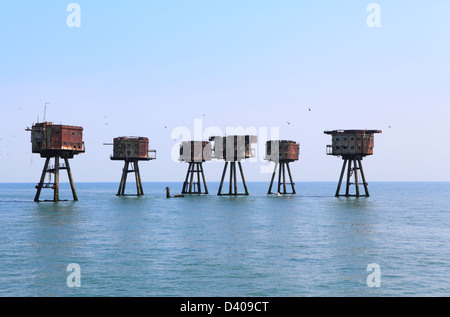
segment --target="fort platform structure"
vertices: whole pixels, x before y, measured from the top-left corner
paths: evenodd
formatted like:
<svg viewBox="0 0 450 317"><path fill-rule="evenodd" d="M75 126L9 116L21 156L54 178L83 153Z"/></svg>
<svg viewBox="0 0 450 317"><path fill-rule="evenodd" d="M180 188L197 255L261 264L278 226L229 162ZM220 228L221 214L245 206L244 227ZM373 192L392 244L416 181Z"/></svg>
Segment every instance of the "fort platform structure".
<svg viewBox="0 0 450 317"><path fill-rule="evenodd" d="M342 157L343 161L343 164L335 197L343 196L348 197L350 196L363 197L369 197L368 182L367 184L362 165L362 159L367 156L373 155L374 143L374 134L383 132L380 130L333 130L331 131L324 131L324 133L332 136L332 144L327 146L327 155ZM346 170L346 185L345 194L340 193L342 182ZM351 195L350 190L351 185L355 185L355 193ZM362 194L359 187L362 184L364 189L364 194ZM354 178L354 182L351 181L352 175ZM360 183L360 175L362 179L362 183Z"/></svg>
<svg viewBox="0 0 450 317"><path fill-rule="evenodd" d="M35 202L39 202L42 189L53 189L53 201L56 202L60 201L59 188L60 190L60 170L66 170L72 192L73 200L77 201L78 199L72 176L69 159L73 159L75 155L81 154L85 152L83 137L83 128L79 126L57 125L50 122L35 123L31 128L25 129L31 132L32 153L39 154L41 157L46 159L40 180L36 187L37 191L34 200ZM51 159L54 159L54 165L50 165ZM45 180L48 173L48 181ZM64 163L59 162L62 159Z"/></svg>
<svg viewBox="0 0 450 317"><path fill-rule="evenodd" d="M272 189L275 177L278 169L278 180L277 193L282 194L296 194L295 185L292 176L289 164L292 162L299 160L300 146L297 142L289 140L271 140L266 142L265 160L275 163L275 167L272 176L268 192L268 194L272 194ZM289 182L287 183L286 178L286 168L288 172ZM287 187L288 183L291 188L291 192L288 192Z"/></svg>
<svg viewBox="0 0 450 317"><path fill-rule="evenodd" d="M134 173L135 175L136 186L137 192L135 196L142 196L144 193L139 166L139 161L148 161L156 159L156 150L149 149L149 139L146 137L118 137L113 139L113 155L109 158L114 161L124 161L124 165L121 179L118 191L116 196L126 196L125 191L127 179L129 173ZM108 146L112 144L104 144Z"/></svg>
<svg viewBox="0 0 450 317"><path fill-rule="evenodd" d="M218 192L218 196L227 195L233 196L242 195L249 195L248 188L245 179L242 166L241 161L255 156L254 150L251 145L257 143L257 136L251 135L229 135L227 136L213 136L209 138L209 141L214 142L212 153L213 153L212 158L220 160L224 160L225 163ZM236 162L238 166L244 189L244 193L238 193L237 182ZM223 193L222 191L228 166L230 164L229 189L228 193Z"/></svg>
<svg viewBox="0 0 450 317"><path fill-rule="evenodd" d="M185 180L182 189L182 194L209 194L203 167L204 162L212 160L212 152L211 143L207 141L182 141L180 145L180 152L179 161L189 163L189 165ZM202 188L202 182L203 184L203 191Z"/></svg>

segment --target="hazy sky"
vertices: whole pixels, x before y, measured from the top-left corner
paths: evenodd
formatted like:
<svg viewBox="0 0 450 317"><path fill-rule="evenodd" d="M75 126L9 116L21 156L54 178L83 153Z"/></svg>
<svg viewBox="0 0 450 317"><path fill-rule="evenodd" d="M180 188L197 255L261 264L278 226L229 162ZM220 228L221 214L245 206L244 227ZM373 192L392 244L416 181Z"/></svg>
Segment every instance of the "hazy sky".
<svg viewBox="0 0 450 317"><path fill-rule="evenodd" d="M0 182L38 182L44 162L39 156L31 153L30 133L24 129L44 116L44 104L48 102L46 121L84 127L86 151L71 162L75 181L120 181L122 163L108 160L113 148L102 144L118 136L146 136L157 153L157 160L140 164L143 181L183 181L188 165L172 161L171 153L179 138L175 132L184 127L194 132L194 119L201 119L203 131L209 127L223 130L240 127L263 131L278 128L280 138L298 141L301 146L301 159L291 166L296 181L338 181L342 160L326 155L326 145L332 142L322 131L333 129L380 129L384 132L375 136L374 155L363 160L367 181L450 181L450 1L379 1L381 27L369 27L367 6L373 1L288 1L231 1L174 1L79 1L81 27L69 27L66 20L71 13L66 10L71 1L17 1L0 2L0 105L3 120L0 129ZM261 172L262 161L243 163L248 181L270 181L270 175ZM220 179L223 162L205 163L206 180L215 181Z"/></svg>

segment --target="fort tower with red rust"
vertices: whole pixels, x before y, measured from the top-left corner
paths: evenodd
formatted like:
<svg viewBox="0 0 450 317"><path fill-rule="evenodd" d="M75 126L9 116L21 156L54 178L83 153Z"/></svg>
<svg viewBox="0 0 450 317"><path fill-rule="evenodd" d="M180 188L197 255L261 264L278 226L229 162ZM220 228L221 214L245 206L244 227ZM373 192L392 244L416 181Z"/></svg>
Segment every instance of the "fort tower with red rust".
<svg viewBox="0 0 450 317"><path fill-rule="evenodd" d="M344 160L335 197L343 196L347 197L352 196L360 197L362 196L369 197L368 185L364 173L361 160L366 156L373 155L374 141L374 134L383 132L380 130L334 130L330 131L324 131L324 133L332 136L332 144L327 146L327 155L340 156ZM345 194L340 194L340 191L344 175L346 171L346 187ZM351 185L355 185L355 193L351 195L350 190ZM359 185L363 185L364 189L364 195L360 191ZM354 182L351 181L352 175L354 178ZM359 176L361 176L362 183L361 184Z"/></svg>
<svg viewBox="0 0 450 317"><path fill-rule="evenodd" d="M274 180L278 169L278 182L277 193L282 194L296 194L295 185L292 176L290 168L289 163L299 160L300 145L294 141L286 140L272 140L266 142L266 147L265 160L270 161L275 163L275 167L272 176L268 192L268 194L272 194L272 189ZM288 172L289 183L286 182L286 168ZM291 187L291 192L288 192L287 187L288 183Z"/></svg>
<svg viewBox="0 0 450 317"><path fill-rule="evenodd" d="M121 179L118 191L116 196L126 196L125 191L128 173L135 173L136 187L137 191L136 196L140 196L144 195L143 187L139 167L139 161L148 161L156 159L156 150L149 150L149 139L145 137L118 137L113 139L113 155L109 158L114 161L124 161L124 165Z"/></svg>
<svg viewBox="0 0 450 317"><path fill-rule="evenodd" d="M25 129L31 132L32 153L40 154L41 157L46 159L40 180L36 187L37 190L34 201L39 202L42 189L53 189L53 202L60 201L59 191L60 187L60 170L66 170L68 175L70 185L72 192L73 200L77 201L78 199L73 180L69 162L74 156L85 152L83 137L83 128L78 126L60 125L56 125L50 122L35 123L31 128ZM51 159L54 159L54 165L50 165ZM46 183L46 176L48 173L48 180ZM62 159L64 163L59 162Z"/></svg>

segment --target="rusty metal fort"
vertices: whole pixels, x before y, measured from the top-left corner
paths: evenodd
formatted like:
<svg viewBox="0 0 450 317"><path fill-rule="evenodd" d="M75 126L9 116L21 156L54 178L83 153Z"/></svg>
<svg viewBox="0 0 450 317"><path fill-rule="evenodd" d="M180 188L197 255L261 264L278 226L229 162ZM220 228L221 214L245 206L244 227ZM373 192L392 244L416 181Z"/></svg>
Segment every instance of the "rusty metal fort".
<svg viewBox="0 0 450 317"><path fill-rule="evenodd" d="M257 137L253 135L229 135L225 136L210 136L209 141L197 140L180 142L179 161L189 164L184 182L179 196L209 194L203 167L203 163L215 160L221 160L225 162L217 195L226 196L249 195L249 191L247 186L241 161L255 157L255 153L252 147L257 141ZM78 200L69 161L77 155L85 153L85 148L83 140L83 127L66 125L56 125L50 122L43 122L35 124L26 130L31 132L32 153L40 154L45 161L40 180L36 187L36 193L34 201L39 202L42 189L53 189L53 202L60 201L59 191L60 171L66 169L74 201ZM369 197L368 185L362 166L362 158L373 154L374 144L374 134L383 132L379 130L333 130L323 132L332 136L332 144L326 146L327 154L343 158L343 164L335 196L346 196ZM149 139L145 137L124 137L113 138L113 143L105 143L105 145L113 145L113 153L110 158L113 161L123 161L124 165L118 191L116 196L124 196L128 173L135 173L136 189L136 196L144 195L143 187L139 167L139 161L150 161L156 159L156 150L149 149ZM278 171L277 195L296 194L295 186L289 164L299 160L300 154L300 144L291 140L271 140L266 142L264 159L275 164L268 191L268 195L273 194L272 189ZM238 191L238 181L236 165L238 166L243 191ZM223 191L228 168L229 173L228 191ZM345 172L346 176L345 194L340 194ZM350 190L352 184L355 189L353 194ZM360 189L361 184L365 190L363 194ZM288 180L286 176L286 169L288 173Z"/></svg>
<svg viewBox="0 0 450 317"><path fill-rule="evenodd" d="M143 187L139 167L139 161L148 161L156 159L156 150L149 150L149 139L146 137L118 137L113 139L113 155L109 158L114 161L124 161L124 166L122 171L122 175L118 191L116 196L125 196L125 191L128 173L134 173L136 182L137 196L144 195ZM130 169L130 165L132 165L132 169ZM109 143L104 145L110 145Z"/></svg>
<svg viewBox="0 0 450 317"><path fill-rule="evenodd" d="M48 122L34 124L30 130L28 127L27 131L31 131L32 153L40 154L41 157L46 159L40 180L36 187L37 191L34 201L38 202L42 189L53 189L54 193L53 197L53 201L59 201L59 178L60 170L66 170L68 175L70 185L72 190L73 200L78 200L70 168L69 159L75 158L74 156L85 152L83 137L83 127L63 125L54 125ZM54 165L50 166L50 159L54 159ZM49 181L44 182L48 173ZM60 164L60 159L63 159L65 164Z"/></svg>

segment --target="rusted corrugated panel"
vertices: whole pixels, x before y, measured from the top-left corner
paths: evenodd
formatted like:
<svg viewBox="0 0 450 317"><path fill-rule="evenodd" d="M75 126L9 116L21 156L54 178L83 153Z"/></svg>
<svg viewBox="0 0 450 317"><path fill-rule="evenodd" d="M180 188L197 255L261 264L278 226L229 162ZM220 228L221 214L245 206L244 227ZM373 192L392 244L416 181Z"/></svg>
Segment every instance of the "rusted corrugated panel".
<svg viewBox="0 0 450 317"><path fill-rule="evenodd" d="M266 142L266 155L265 159L269 161L280 162L288 162L295 161L299 159L300 149L300 145L294 141L286 140L272 140Z"/></svg>
<svg viewBox="0 0 450 317"><path fill-rule="evenodd" d="M141 138L139 141L139 151L138 156L143 158L147 158L148 156L149 142L148 138Z"/></svg>
<svg viewBox="0 0 450 317"><path fill-rule="evenodd" d="M42 124L36 124L32 126L32 128L28 130L31 131L32 152L33 153L40 153L42 149L44 137L43 136L44 125Z"/></svg>
<svg viewBox="0 0 450 317"><path fill-rule="evenodd" d="M81 151L83 150L83 130L81 127L61 126L52 126L52 146L58 149Z"/></svg>
<svg viewBox="0 0 450 317"><path fill-rule="evenodd" d="M58 125L54 125L48 122L43 123L38 123L33 126L31 130L32 132L32 153L40 153L52 151L69 151L75 154L82 153L84 152L83 134L83 128L78 126Z"/></svg>
<svg viewBox="0 0 450 317"><path fill-rule="evenodd" d="M145 137L119 137L114 139L113 148L113 159L124 159L128 158L143 159L149 159L149 139Z"/></svg>
<svg viewBox="0 0 450 317"><path fill-rule="evenodd" d="M327 147L327 154L337 156L344 156L348 155L363 156L372 155L374 146L374 134L383 132L380 130L334 130L332 131L326 131L323 133L327 134L332 135L332 144Z"/></svg>

